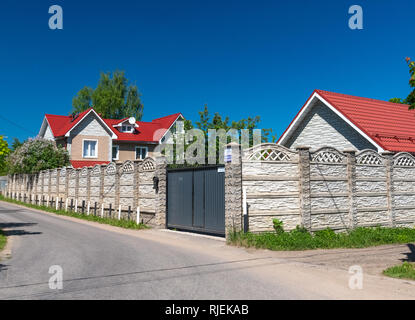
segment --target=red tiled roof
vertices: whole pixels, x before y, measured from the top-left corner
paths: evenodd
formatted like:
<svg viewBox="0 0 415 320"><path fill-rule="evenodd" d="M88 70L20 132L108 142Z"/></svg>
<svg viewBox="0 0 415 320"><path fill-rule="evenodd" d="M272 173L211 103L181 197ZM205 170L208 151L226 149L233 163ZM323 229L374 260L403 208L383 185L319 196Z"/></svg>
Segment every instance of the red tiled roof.
<svg viewBox="0 0 415 320"><path fill-rule="evenodd" d="M100 165L104 165L109 163L109 161L105 161L81 160L72 160L70 161L73 167L74 168L91 167L92 167L98 164Z"/></svg>
<svg viewBox="0 0 415 320"><path fill-rule="evenodd" d="M118 137L115 141L135 141L154 142L158 142L164 134L181 114L177 113L171 115L156 119L155 119L150 122L136 121L136 123L138 126L133 133L120 132L117 128L112 126L118 124L123 120L104 119L105 123L111 128Z"/></svg>
<svg viewBox="0 0 415 320"><path fill-rule="evenodd" d="M316 93L318 94L343 115L347 119L368 136L376 143L385 150L396 152L404 151L409 152L415 152L415 110L408 110L409 105L387 102L385 101L342 94L321 90L315 90L309 99Z"/></svg>
<svg viewBox="0 0 415 320"><path fill-rule="evenodd" d="M121 119L102 119L117 136L116 141L125 141L148 142L157 143L174 122L182 113L177 113L168 116L152 120L151 122L138 121L136 122L138 126L133 133L127 133L121 132L113 126L118 124L123 121L127 120L129 118ZM79 114L77 118L72 122L72 116L65 116L45 114L45 115L55 138L63 136L79 122L92 108L90 108Z"/></svg>

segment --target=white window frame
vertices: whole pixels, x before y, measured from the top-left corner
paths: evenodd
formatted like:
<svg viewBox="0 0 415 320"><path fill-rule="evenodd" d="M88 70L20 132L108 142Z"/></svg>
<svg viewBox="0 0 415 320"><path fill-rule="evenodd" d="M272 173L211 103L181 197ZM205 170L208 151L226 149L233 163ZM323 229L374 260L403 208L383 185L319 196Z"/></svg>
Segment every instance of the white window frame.
<svg viewBox="0 0 415 320"><path fill-rule="evenodd" d="M135 160L143 160L145 159L141 159L137 158L137 150L138 148L143 149L147 150L146 151L146 157L148 157L148 147L146 146L136 146L135 149Z"/></svg>
<svg viewBox="0 0 415 320"><path fill-rule="evenodd" d="M94 159L98 158L98 140L96 139L83 139L82 142L82 158L85 158ZM88 142L96 142L95 152L95 156L85 156L84 153L85 144L86 140Z"/></svg>
<svg viewBox="0 0 415 320"><path fill-rule="evenodd" d="M112 145L111 152L111 159L114 160L119 160L119 145ZM112 158L112 148L113 148L115 147L117 149L116 158Z"/></svg>
<svg viewBox="0 0 415 320"><path fill-rule="evenodd" d="M133 127L130 125L123 124L121 127L121 132L125 132L129 133L133 132Z"/></svg>

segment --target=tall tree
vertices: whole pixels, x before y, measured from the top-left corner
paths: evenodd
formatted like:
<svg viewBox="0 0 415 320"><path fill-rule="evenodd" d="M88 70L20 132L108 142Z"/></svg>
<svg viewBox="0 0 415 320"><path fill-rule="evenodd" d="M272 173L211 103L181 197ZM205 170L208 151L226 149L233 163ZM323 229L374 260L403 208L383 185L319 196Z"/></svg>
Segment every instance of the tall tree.
<svg viewBox="0 0 415 320"><path fill-rule="evenodd" d="M409 94L406 99L398 98L393 98L389 100L391 102L405 104L410 104L409 109L415 109L415 61L410 61L412 60L408 57L405 59L408 65L409 69L410 77L409 84L411 88L413 88L411 92Z"/></svg>
<svg viewBox="0 0 415 320"><path fill-rule="evenodd" d="M72 100L72 112L75 113L81 112L93 106L95 110L105 118L121 119L127 117L134 116L137 120L141 120L143 113L143 105L141 101L141 94L136 85L130 84L123 71L116 71L112 73L101 73L100 76L97 87L95 89L88 87L82 88Z"/></svg>
<svg viewBox="0 0 415 320"><path fill-rule="evenodd" d="M6 159L9 154L11 151L8 146L8 142L6 141L2 135L0 135L0 175L4 175L8 173L7 172Z"/></svg>

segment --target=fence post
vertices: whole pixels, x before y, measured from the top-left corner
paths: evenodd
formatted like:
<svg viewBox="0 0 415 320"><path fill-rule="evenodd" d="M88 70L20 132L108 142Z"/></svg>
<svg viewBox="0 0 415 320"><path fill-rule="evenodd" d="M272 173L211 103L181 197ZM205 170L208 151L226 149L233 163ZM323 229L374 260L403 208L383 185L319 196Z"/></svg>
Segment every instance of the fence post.
<svg viewBox="0 0 415 320"><path fill-rule="evenodd" d="M344 150L344 152L347 156L347 171L348 187L349 209L349 228L352 229L355 227L355 218L357 214L357 207L355 195L357 190L356 187L356 156L355 158L356 150Z"/></svg>
<svg viewBox="0 0 415 320"><path fill-rule="evenodd" d="M387 197L388 213L391 227L395 227L396 223L395 221L395 217L393 205L393 172L393 153L391 152L386 151L381 153L386 159L385 163L386 167L386 175L387 193Z"/></svg>
<svg viewBox="0 0 415 320"><path fill-rule="evenodd" d="M226 148L231 151L232 154L231 159L225 159L225 200L225 234L227 238L232 231L239 231L243 230L243 214L242 201L243 203L242 194L242 168L241 145L234 143L226 144Z"/></svg>
<svg viewBox="0 0 415 320"><path fill-rule="evenodd" d="M299 155L299 170L300 178L299 176L300 188L300 202L301 220L302 226L308 230L311 230L312 226L311 219L311 200L310 193L311 195L310 184L310 154L309 147L300 146L296 148Z"/></svg>
<svg viewBox="0 0 415 320"><path fill-rule="evenodd" d="M155 218L155 225L163 228L166 224L166 201L167 183L166 185L167 179L167 159L163 156L157 156L156 159L156 168L155 175L158 179L158 190L156 191L156 195Z"/></svg>

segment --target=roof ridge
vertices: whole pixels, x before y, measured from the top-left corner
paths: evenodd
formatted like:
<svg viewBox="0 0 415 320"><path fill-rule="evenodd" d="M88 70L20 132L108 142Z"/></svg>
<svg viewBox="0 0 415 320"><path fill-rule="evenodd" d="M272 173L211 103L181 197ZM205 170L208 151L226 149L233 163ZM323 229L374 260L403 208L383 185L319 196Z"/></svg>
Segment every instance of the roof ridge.
<svg viewBox="0 0 415 320"><path fill-rule="evenodd" d="M396 103L388 101L377 99L370 98L353 95L348 94L340 93L335 92L326 90L316 89L315 91L318 93L325 94L329 94L340 96L349 97L353 98L362 99L370 101L381 102L382 104L386 103L397 106L405 106L409 107L409 105L407 104Z"/></svg>

